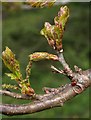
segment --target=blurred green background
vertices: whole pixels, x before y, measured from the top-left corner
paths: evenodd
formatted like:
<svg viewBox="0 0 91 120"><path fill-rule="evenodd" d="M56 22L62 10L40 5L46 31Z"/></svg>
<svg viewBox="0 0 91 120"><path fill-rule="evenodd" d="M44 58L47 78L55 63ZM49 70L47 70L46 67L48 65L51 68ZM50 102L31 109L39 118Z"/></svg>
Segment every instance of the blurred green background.
<svg viewBox="0 0 91 120"><path fill-rule="evenodd" d="M54 7L48 8L26 9L22 7L22 9L21 10L18 6L17 9L13 9L13 6L9 5L10 6L6 7L2 3L3 11L2 33L3 38L2 45L3 50L5 50L5 46L8 46L16 55L16 57L19 61L21 66L21 70L24 77L25 75L25 70L29 60L28 55L36 51L47 51L47 52L56 54L54 50L49 46L48 45L47 41L44 37L40 35L40 31L43 27L44 26L44 22L49 22L54 25L53 20L53 19L57 14L57 13L62 5L52 6ZM76 65L80 67L84 70L89 68L89 62L88 58L89 52L89 3L67 3L66 5L69 7L70 11L70 17L66 27L66 31L65 31L63 39L64 55L71 68L74 70L74 65ZM26 115L21 115L9 117L3 115L3 118L88 118L89 116L89 90L88 88L85 92L69 101L62 107L52 109L43 111L42 112ZM44 60L46 61L41 61L33 63L32 70L32 74L30 78L32 87L35 89L36 93L43 93L42 90L43 86L50 87L58 87L63 84L70 83L69 79L64 76L60 74L53 74L51 71L50 66L53 65L57 67L58 68L62 69L61 63L57 62L50 61ZM18 104L28 103L31 101L22 100L18 100L8 97L3 96L3 103ZM4 73L9 71L8 70L3 64L3 83L8 83L15 84L15 81L10 80Z"/></svg>

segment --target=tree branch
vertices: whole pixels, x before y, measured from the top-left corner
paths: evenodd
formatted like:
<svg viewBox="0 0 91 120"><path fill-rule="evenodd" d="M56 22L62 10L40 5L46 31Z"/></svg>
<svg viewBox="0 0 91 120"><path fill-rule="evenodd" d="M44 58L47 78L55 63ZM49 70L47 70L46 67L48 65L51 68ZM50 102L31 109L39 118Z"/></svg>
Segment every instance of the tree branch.
<svg viewBox="0 0 91 120"><path fill-rule="evenodd" d="M64 57L63 54L63 49L59 52L58 53L59 61L62 65L64 69L64 72L66 75L67 76L70 78L74 77L73 76L73 72L69 66L66 62Z"/></svg>
<svg viewBox="0 0 91 120"><path fill-rule="evenodd" d="M9 96L17 99L25 99L29 100L33 99L29 96L16 93L5 90L0 90L0 94L3 95Z"/></svg>
<svg viewBox="0 0 91 120"><path fill-rule="evenodd" d="M78 80L77 81L76 85L74 86L71 85L73 84L67 84L64 86L57 88L55 88L51 90L50 91L48 94L40 95L41 100L40 98L40 100L33 101L33 102L29 104L19 105L5 104L1 104L0 107L0 113L7 115L16 115L25 114L29 114L41 111L46 109L50 109L50 108L63 106L64 103L72 98L86 90L86 88L88 88L91 84L91 69L89 70L84 71L80 74L78 73L74 73L74 79ZM49 89L50 89L52 88L44 88L48 90ZM5 90L3 93L4 95ZM8 93L7 95L9 95Z"/></svg>

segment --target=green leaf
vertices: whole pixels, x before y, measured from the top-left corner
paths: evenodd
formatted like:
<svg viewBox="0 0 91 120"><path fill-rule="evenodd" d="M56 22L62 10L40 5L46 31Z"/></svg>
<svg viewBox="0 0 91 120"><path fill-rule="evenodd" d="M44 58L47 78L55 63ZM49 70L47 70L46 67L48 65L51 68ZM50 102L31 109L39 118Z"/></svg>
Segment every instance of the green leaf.
<svg viewBox="0 0 91 120"><path fill-rule="evenodd" d="M18 90L20 88L18 86L9 84L4 84L3 83L2 88L7 89L13 89Z"/></svg>
<svg viewBox="0 0 91 120"><path fill-rule="evenodd" d="M56 25L63 28L61 29L64 30L66 23L69 17L69 10L67 6L62 7L64 6L62 6L60 9L59 13L58 11L58 17L57 15L54 19L55 26Z"/></svg>
<svg viewBox="0 0 91 120"><path fill-rule="evenodd" d="M35 0L37 1L33 0L35 1L31 0L28 0L25 2L33 7L38 7L36 8L40 7L41 8L46 6L50 7L54 5L53 4L57 1L55 0Z"/></svg>
<svg viewBox="0 0 91 120"><path fill-rule="evenodd" d="M2 52L2 59L5 65L12 73L7 73L5 74L9 77L11 77L11 79L15 79L17 82L19 86L18 89L20 86L21 92L22 94L33 95L34 94L34 90L30 87L30 84L29 79L27 79L23 80L22 75L20 71L20 67L19 63L15 58L15 56L13 52L7 47L6 47L5 51ZM6 84L2 86L5 88L14 88L15 90L16 87L9 84L10 85L6 85Z"/></svg>
<svg viewBox="0 0 91 120"><path fill-rule="evenodd" d="M44 27L41 31L41 34L44 35L48 42L51 47L54 47L52 48L58 51L60 51L62 48L62 40L65 27L67 21L69 16L69 10L67 6L63 6L65 7L61 7L59 13L58 11L58 16L55 17L54 20L55 25L51 25L50 23L46 22L45 21Z"/></svg>
<svg viewBox="0 0 91 120"><path fill-rule="evenodd" d="M11 73L4 73L9 77L11 77L11 79L15 79L16 80L17 79L16 75L15 75Z"/></svg>
<svg viewBox="0 0 91 120"><path fill-rule="evenodd" d="M12 73L12 75L10 74L7 75L13 78L14 78L19 81L20 80L22 80L22 75L20 71L20 67L19 63L15 58L15 56L13 52L7 47L6 47L5 51L2 52L2 59L5 65Z"/></svg>
<svg viewBox="0 0 91 120"><path fill-rule="evenodd" d="M31 61L37 61L46 59L51 60L58 60L58 59L57 55L46 53L48 52L36 52L34 53L30 55L29 54L30 60Z"/></svg>

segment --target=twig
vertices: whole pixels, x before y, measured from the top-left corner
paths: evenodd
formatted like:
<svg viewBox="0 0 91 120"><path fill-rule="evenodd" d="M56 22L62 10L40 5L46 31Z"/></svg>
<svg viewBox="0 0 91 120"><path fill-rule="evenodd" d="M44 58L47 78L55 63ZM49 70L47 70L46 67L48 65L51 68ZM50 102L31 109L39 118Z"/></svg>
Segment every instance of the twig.
<svg viewBox="0 0 91 120"><path fill-rule="evenodd" d="M29 96L23 95L16 93L5 90L0 90L0 94L3 95L9 96L17 99L29 99L27 100L33 99Z"/></svg>
<svg viewBox="0 0 91 120"><path fill-rule="evenodd" d="M80 73L81 75L82 73L82 69L75 65L74 67L76 72Z"/></svg>
<svg viewBox="0 0 91 120"><path fill-rule="evenodd" d="M3 95L11 97L18 99L29 100L40 100L41 99L41 95L34 94L33 96L29 96L24 94L20 94L18 93L12 92L5 90L0 90L0 94Z"/></svg>
<svg viewBox="0 0 91 120"><path fill-rule="evenodd" d="M73 77L73 72L69 66L66 62L63 55L63 49L59 52L58 53L59 61L62 65L64 69L65 74L70 78L72 79Z"/></svg>
<svg viewBox="0 0 91 120"><path fill-rule="evenodd" d="M51 69L53 69L53 72L60 73L60 74L64 74L65 76L65 72L63 70L59 70L55 67L52 65L51 64Z"/></svg>

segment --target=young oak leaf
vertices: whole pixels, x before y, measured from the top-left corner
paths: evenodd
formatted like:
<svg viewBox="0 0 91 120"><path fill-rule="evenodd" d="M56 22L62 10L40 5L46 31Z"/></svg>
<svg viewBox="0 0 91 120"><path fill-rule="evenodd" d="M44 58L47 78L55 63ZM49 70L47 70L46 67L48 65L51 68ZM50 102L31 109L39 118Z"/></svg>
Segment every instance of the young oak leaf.
<svg viewBox="0 0 91 120"><path fill-rule="evenodd" d="M6 73L7 76L11 77L11 79L15 79L17 82L21 90L21 93L25 94L30 95L30 96L34 94L34 91L31 87L29 81L25 79L26 80L23 80L22 75L20 71L20 68L19 63L15 58L15 56L13 52L7 47L6 47L5 51L2 52L2 59L7 68L13 73ZM8 85L9 86L5 85L7 86L3 86L6 87L10 88L12 86Z"/></svg>
<svg viewBox="0 0 91 120"><path fill-rule="evenodd" d="M58 59L57 55L50 54L46 52L36 52L30 55L29 56L31 61L37 61L45 59L52 60L58 60Z"/></svg>
<svg viewBox="0 0 91 120"><path fill-rule="evenodd" d="M18 90L19 88L15 85L7 84L3 84L2 87L4 89L11 89Z"/></svg>
<svg viewBox="0 0 91 120"><path fill-rule="evenodd" d="M11 76L11 79L16 79L18 81L22 80L22 75L20 71L20 68L19 63L15 58L15 56L13 52L7 47L6 47L5 51L2 52L2 59L5 65L12 73L6 73L6 76L7 74L10 78Z"/></svg>
<svg viewBox="0 0 91 120"><path fill-rule="evenodd" d="M26 0L26 3L32 6L33 7L40 7L41 8L46 6L50 7L57 1L55 0Z"/></svg>
<svg viewBox="0 0 91 120"><path fill-rule="evenodd" d="M17 76L12 73L4 73L13 80L13 79L16 80L17 78Z"/></svg>
<svg viewBox="0 0 91 120"><path fill-rule="evenodd" d="M41 31L41 34L44 35L48 42L50 46L54 47L52 48L58 51L60 51L62 48L62 40L65 27L67 21L69 16L69 10L67 6L63 6L65 7L61 7L59 13L58 11L58 16L55 17L54 20L55 25L51 25L50 23L46 22L45 21L44 27Z"/></svg>
<svg viewBox="0 0 91 120"><path fill-rule="evenodd" d="M62 6L60 9L59 13L58 11L58 16L55 17L54 20L55 25L61 27L59 28L63 28L61 29L64 30L66 23L69 17L69 10L67 6L62 7L64 6Z"/></svg>
<svg viewBox="0 0 91 120"><path fill-rule="evenodd" d="M57 55L50 54L46 52L35 52L35 53L29 55L29 58L30 59L29 62L26 68L26 80L29 81L29 77L31 73L32 62L48 59L47 60L58 60L58 56ZM23 87L22 87L22 93L24 93L29 95L29 94L31 95L34 94L34 90L32 88L30 89L30 87L29 88L27 83L27 87L22 83ZM25 89L26 89L26 92ZM30 93L31 93L31 94Z"/></svg>
<svg viewBox="0 0 91 120"><path fill-rule="evenodd" d="M31 73L32 62L43 60L47 59L48 60L58 60L58 56L56 55L50 54L46 52L36 52L34 53L29 55L29 59L30 59L28 64L26 68L26 80L29 81L29 77Z"/></svg>

